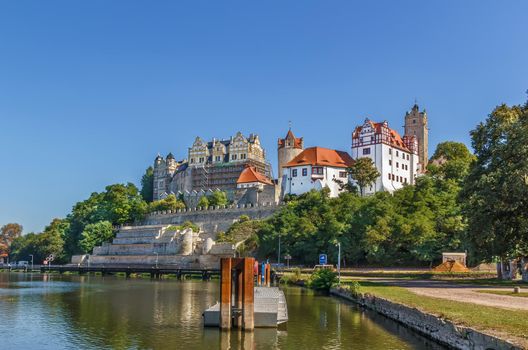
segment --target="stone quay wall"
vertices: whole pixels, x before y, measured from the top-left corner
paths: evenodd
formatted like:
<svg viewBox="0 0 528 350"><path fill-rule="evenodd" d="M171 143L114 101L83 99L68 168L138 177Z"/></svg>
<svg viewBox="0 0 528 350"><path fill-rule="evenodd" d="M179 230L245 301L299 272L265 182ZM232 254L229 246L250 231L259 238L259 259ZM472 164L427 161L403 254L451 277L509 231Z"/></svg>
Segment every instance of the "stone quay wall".
<svg viewBox="0 0 528 350"><path fill-rule="evenodd" d="M332 288L331 294L351 301L377 312L414 330L430 339L454 349L467 350L519 350L523 349L508 341L480 332L468 327L456 325L450 321L443 319L431 314L423 312L415 308L392 302L386 299L367 294L352 295L348 290L341 288Z"/></svg>
<svg viewBox="0 0 528 350"><path fill-rule="evenodd" d="M210 233L215 233L226 230L243 215L247 215L251 219L264 219L271 216L281 207L273 202L260 204L235 205L216 207L188 209L169 211L156 212L148 215L142 224L145 225L180 225L186 221L190 221L201 227L202 231Z"/></svg>

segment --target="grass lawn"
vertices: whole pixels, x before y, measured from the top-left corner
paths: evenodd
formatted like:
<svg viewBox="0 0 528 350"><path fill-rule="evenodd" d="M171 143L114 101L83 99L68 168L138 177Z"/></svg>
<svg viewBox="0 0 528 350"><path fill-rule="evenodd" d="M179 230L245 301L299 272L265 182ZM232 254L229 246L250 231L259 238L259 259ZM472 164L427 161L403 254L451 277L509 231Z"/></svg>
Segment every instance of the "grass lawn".
<svg viewBox="0 0 528 350"><path fill-rule="evenodd" d="M495 278L489 278L485 279L467 279L455 280L449 281L453 283L466 284L481 286L487 286L506 287L523 286L528 287L528 283L521 280L517 280L513 281L509 280L503 280Z"/></svg>
<svg viewBox="0 0 528 350"><path fill-rule="evenodd" d="M521 339L524 346L528 345L528 311L516 311L480 305L437 298L422 296L413 293L402 287L389 286L373 282L359 281L361 287L359 292L368 293L378 296L437 315L457 323L499 335L512 335Z"/></svg>
<svg viewBox="0 0 528 350"><path fill-rule="evenodd" d="M513 291L509 291L487 290L480 290L479 293L484 293L491 294L502 295L518 297L523 297L528 298L528 292L513 293Z"/></svg>

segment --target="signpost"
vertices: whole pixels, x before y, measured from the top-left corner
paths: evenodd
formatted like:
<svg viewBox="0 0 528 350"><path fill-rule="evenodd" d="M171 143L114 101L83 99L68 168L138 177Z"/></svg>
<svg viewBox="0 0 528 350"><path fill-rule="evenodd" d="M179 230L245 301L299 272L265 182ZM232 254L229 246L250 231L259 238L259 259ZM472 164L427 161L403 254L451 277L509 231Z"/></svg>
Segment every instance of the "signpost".
<svg viewBox="0 0 528 350"><path fill-rule="evenodd" d="M287 262L287 268L289 268L290 261L292 258L290 254L286 254L284 257L284 258Z"/></svg>
<svg viewBox="0 0 528 350"><path fill-rule="evenodd" d="M319 254L319 265L327 265L328 260L327 258L327 254Z"/></svg>
<svg viewBox="0 0 528 350"><path fill-rule="evenodd" d="M50 271L51 266L51 262L54 260L54 256L55 255L51 254L45 259L44 264L46 265L47 263L48 267L48 271Z"/></svg>

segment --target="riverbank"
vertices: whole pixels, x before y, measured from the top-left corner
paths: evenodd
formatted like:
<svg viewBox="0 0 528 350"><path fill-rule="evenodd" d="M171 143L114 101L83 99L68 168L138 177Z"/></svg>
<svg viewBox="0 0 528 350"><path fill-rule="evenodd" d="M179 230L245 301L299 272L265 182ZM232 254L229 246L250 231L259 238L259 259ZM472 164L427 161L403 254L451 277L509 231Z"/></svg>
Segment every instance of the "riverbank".
<svg viewBox="0 0 528 350"><path fill-rule="evenodd" d="M517 310L509 310L493 307L482 306L473 304L417 295L401 287L389 286L378 283L368 282L362 282L353 288L346 287L332 289L330 294L352 301L386 316L442 344L458 349L528 349L528 336L526 332L528 328L528 312Z"/></svg>

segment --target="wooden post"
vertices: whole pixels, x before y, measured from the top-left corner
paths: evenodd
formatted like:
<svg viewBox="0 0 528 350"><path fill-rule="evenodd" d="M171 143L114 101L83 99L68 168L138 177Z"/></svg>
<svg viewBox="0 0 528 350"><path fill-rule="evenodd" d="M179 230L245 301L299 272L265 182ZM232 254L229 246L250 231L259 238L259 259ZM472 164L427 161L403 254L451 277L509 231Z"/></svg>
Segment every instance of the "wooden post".
<svg viewBox="0 0 528 350"><path fill-rule="evenodd" d="M254 327L254 273L253 275L254 267L254 258L245 258L243 261L243 277L244 281L243 286L243 315L242 326L244 330L249 331L253 331Z"/></svg>
<svg viewBox="0 0 528 350"><path fill-rule="evenodd" d="M232 279L231 272L231 258L221 258L221 278L220 285L221 283L220 302L220 328L222 329L229 330L231 327L231 307L232 287L231 283Z"/></svg>

